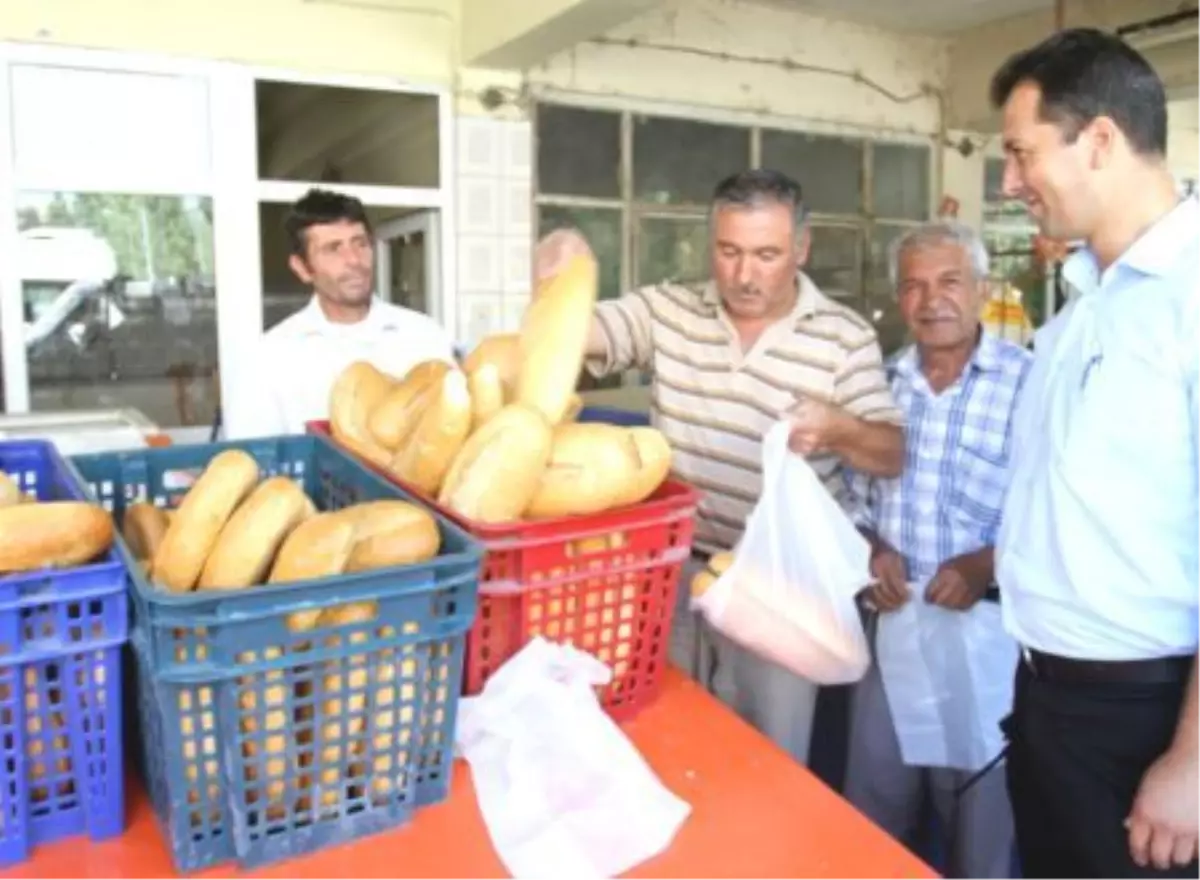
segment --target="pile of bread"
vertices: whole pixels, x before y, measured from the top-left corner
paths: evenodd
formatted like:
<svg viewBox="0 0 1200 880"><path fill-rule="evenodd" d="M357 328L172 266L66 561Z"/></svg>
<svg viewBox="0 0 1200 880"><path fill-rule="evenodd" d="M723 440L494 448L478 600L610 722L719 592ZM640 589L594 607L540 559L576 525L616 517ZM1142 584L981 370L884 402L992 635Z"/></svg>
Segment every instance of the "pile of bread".
<svg viewBox="0 0 1200 880"><path fill-rule="evenodd" d="M238 590L265 583L284 583L424 561L438 555L441 535L432 514L416 505L396 499L364 502L335 511L319 512L298 482L284 475L263 478L255 458L240 449L227 449L213 457L173 512L143 501L129 505L122 520L122 533L131 551L155 585L175 594L195 590Z"/></svg>
<svg viewBox="0 0 1200 880"><path fill-rule="evenodd" d="M444 507L471 521L495 524L519 520L595 513L640 502L652 494L669 474L671 451L663 435L654 428L574 423L582 402L574 391L583 362L596 296L595 261L581 256L540 287L524 315L519 333L488 337L458 366L438 361L421 362L401 378L389 377L365 362L355 362L341 374L331 393L331 434L340 444Z"/></svg>
<svg viewBox="0 0 1200 880"><path fill-rule="evenodd" d="M93 561L109 550L115 537L111 515L99 505L77 501L39 501L33 496L22 492L16 482L0 470L0 575L44 569L76 566Z"/></svg>

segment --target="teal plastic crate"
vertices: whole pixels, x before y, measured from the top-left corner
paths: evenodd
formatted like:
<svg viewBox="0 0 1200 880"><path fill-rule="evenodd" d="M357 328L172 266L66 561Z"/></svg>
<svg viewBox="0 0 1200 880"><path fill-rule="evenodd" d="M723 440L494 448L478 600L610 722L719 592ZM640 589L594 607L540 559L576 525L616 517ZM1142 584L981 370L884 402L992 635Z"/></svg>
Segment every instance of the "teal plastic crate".
<svg viewBox="0 0 1200 880"><path fill-rule="evenodd" d="M312 581L227 592L165 593L137 574L132 578L135 610L134 642L145 777L178 868L191 871L236 858L246 868L306 853L403 824L417 806L442 800L448 793L465 636L475 615L482 550L478 542L432 510L442 537L442 553L429 562ZM384 498L418 502L317 436L302 436L74 457L72 461L86 484L120 518L126 505L142 499L173 508L209 461L223 449L240 448L255 456L263 475L292 475L322 511ZM356 622L295 633L287 624L292 613L339 607L371 609Z"/></svg>

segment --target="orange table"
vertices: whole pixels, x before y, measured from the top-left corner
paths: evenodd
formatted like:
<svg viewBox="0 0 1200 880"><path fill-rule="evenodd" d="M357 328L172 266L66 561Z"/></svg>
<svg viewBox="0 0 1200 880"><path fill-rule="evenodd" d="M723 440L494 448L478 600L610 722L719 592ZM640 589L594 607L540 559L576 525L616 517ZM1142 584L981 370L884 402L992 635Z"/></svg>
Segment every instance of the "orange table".
<svg viewBox="0 0 1200 880"><path fill-rule="evenodd" d="M689 680L672 669L659 700L624 728L664 784L691 804L693 811L666 852L638 866L629 877L936 877L930 868L886 835L811 774ZM448 801L420 810L406 827L242 875L257 877L508 877L493 849L475 800L468 764L457 763ZM150 805L139 784L129 791L129 828L121 838L97 844L80 838L36 849L30 861L0 873L0 878L103 877L161 877L176 874ZM235 866L230 864L197 876L230 876Z"/></svg>

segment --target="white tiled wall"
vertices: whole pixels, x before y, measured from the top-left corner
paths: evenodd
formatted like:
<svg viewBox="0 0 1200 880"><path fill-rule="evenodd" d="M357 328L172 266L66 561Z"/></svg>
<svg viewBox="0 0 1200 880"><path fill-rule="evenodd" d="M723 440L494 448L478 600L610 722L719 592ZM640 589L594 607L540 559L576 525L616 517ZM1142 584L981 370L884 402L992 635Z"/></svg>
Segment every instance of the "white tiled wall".
<svg viewBox="0 0 1200 880"><path fill-rule="evenodd" d="M459 299L458 342L469 347L487 334L516 330L529 295L534 231L532 227L532 154L531 125L527 122L472 116L458 116L457 146Z"/></svg>

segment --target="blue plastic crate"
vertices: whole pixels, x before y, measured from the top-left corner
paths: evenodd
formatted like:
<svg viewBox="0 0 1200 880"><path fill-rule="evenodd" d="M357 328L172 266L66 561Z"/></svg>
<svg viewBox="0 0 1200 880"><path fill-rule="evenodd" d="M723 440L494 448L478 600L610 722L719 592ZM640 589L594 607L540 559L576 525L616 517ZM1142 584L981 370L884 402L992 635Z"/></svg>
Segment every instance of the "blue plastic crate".
<svg viewBox="0 0 1200 880"><path fill-rule="evenodd" d="M120 650L128 635L127 560L118 547L96 563L68 569L0 576L0 762L0 866L24 861L32 847L85 832L95 841L119 834L124 828L124 795ZM0 469L17 481L23 491L42 501L82 500L86 492L52 444L42 441L0 442Z"/></svg>
<svg viewBox="0 0 1200 880"><path fill-rule="evenodd" d="M635 411L612 407L595 406L582 408L576 420L580 422L598 422L630 427L648 426L650 423L649 414Z"/></svg>
<svg viewBox="0 0 1200 880"><path fill-rule="evenodd" d="M189 871L235 858L246 868L294 856L402 824L417 806L442 800L448 794L465 637L475 615L482 547L462 530L435 513L442 537L441 555L427 563L283 585L259 586L245 590L169 594L148 583L138 571L133 577L136 617L134 637L146 780L178 868ZM74 457L73 463L93 491L120 518L127 503L147 499L171 508L217 452L234 446L254 455L263 473L294 476L322 511L377 499L415 500L320 437L303 436ZM358 623L297 632L287 624L292 613L368 602L374 613Z"/></svg>

